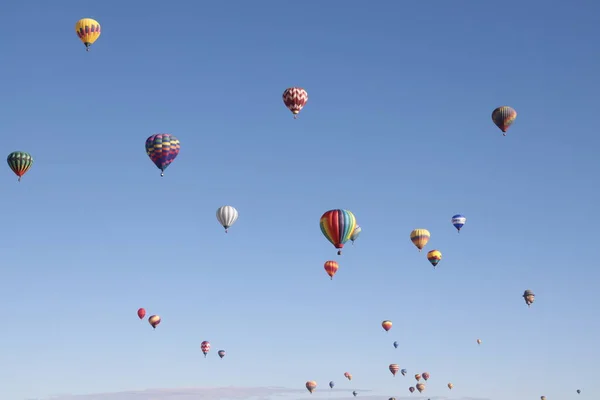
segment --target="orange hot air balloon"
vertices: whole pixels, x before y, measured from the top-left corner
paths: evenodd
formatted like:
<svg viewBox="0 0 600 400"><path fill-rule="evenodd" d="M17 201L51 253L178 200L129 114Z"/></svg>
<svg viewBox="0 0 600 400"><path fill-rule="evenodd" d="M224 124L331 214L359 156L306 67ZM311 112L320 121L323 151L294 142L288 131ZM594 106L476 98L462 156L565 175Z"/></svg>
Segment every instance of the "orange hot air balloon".
<svg viewBox="0 0 600 400"><path fill-rule="evenodd" d="M325 270L332 280L334 275L335 275L339 268L339 266L337 262L335 261L326 261L324 265L324 268Z"/></svg>
<svg viewBox="0 0 600 400"><path fill-rule="evenodd" d="M307 381L305 385L308 391L312 394L314 390L315 390L317 386L317 382L315 381Z"/></svg>
<svg viewBox="0 0 600 400"><path fill-rule="evenodd" d="M390 364L389 367L390 372L394 375L392 376L396 376L396 374L400 369L398 364Z"/></svg>
<svg viewBox="0 0 600 400"><path fill-rule="evenodd" d="M384 320L381 324L382 328L387 332L388 331L391 329L393 324L392 323L390 320Z"/></svg>
<svg viewBox="0 0 600 400"><path fill-rule="evenodd" d="M418 228L420 229L415 229L411 232L410 237L410 238L412 242L419 250L419 252L423 249L428 242L430 238L430 232L426 229Z"/></svg>
<svg viewBox="0 0 600 400"><path fill-rule="evenodd" d="M425 389L426 387L424 383L419 383L416 385L416 389L420 392L418 393L422 393Z"/></svg>
<svg viewBox="0 0 600 400"><path fill-rule="evenodd" d="M447 385L450 390L455 386L451 383L448 383Z"/></svg>
<svg viewBox="0 0 600 400"><path fill-rule="evenodd" d="M420 381L422 377L421 374L415 374L415 378L418 383Z"/></svg>
<svg viewBox="0 0 600 400"><path fill-rule="evenodd" d="M352 374L348 372L345 372L344 374L344 378L345 376L350 382L352 379Z"/></svg>
<svg viewBox="0 0 600 400"><path fill-rule="evenodd" d="M479 346L482 342L482 340L481 339L477 339L477 343Z"/></svg>
<svg viewBox="0 0 600 400"><path fill-rule="evenodd" d="M155 329L161 322L161 317L157 315L153 315L148 318L148 320L149 324Z"/></svg>
<svg viewBox="0 0 600 400"><path fill-rule="evenodd" d="M139 318L139 319L143 319L145 317L146 313L145 309L143 308L139 308L137 312L137 314Z"/></svg>

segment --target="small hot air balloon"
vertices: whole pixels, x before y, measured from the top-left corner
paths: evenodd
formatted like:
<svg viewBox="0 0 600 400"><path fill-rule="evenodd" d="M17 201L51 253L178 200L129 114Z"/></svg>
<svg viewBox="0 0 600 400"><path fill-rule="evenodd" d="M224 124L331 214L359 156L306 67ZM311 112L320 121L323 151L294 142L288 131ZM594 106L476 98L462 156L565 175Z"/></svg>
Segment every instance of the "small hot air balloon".
<svg viewBox="0 0 600 400"><path fill-rule="evenodd" d="M541 400L546 400L546 396L541 396Z"/></svg>
<svg viewBox="0 0 600 400"><path fill-rule="evenodd" d="M395 342L393 344L394 348L398 348L399 345L397 341L393 341Z"/></svg>
<svg viewBox="0 0 600 400"><path fill-rule="evenodd" d="M457 230L459 233L461 229L465 224L466 222L466 217L460 214L457 214L453 216L451 221L453 225Z"/></svg>
<svg viewBox="0 0 600 400"><path fill-rule="evenodd" d="M145 146L147 154L151 160L161 171L161 177L164 176L164 172L167 168L175 159L179 153L180 149L180 142L175 136L164 133L160 133L149 136L146 142Z"/></svg>
<svg viewBox="0 0 600 400"><path fill-rule="evenodd" d="M401 369L401 371L400 371L403 376L405 376L407 374L407 370L405 369Z"/></svg>
<svg viewBox="0 0 600 400"><path fill-rule="evenodd" d="M415 374L415 378L418 383L420 381L422 377L421 374Z"/></svg>
<svg viewBox="0 0 600 400"><path fill-rule="evenodd" d="M335 385L334 381L330 381L329 384L329 386L332 390Z"/></svg>
<svg viewBox="0 0 600 400"><path fill-rule="evenodd" d="M306 104L308 100L308 96L307 92L303 88L297 87L292 87L285 90L282 95L283 101L285 105L294 115L294 119L297 119L297 116Z"/></svg>
<svg viewBox="0 0 600 400"><path fill-rule="evenodd" d="M12 171L18 176L18 181L20 182L22 177L31 167L33 163L33 157L28 153L20 151L14 151L9 154L7 158L7 162Z"/></svg>
<svg viewBox="0 0 600 400"><path fill-rule="evenodd" d="M238 211L234 207L226 205L221 207L217 210L216 215L218 221L225 229L226 234L229 228L237 221L238 217Z"/></svg>
<svg viewBox="0 0 600 400"><path fill-rule="evenodd" d="M416 385L416 389L420 392L418 393L422 393L425 389L426 387L424 383L419 383Z"/></svg>
<svg viewBox="0 0 600 400"><path fill-rule="evenodd" d="M77 21L75 26L75 30L80 40L82 41L86 48L86 51L89 51L90 46L98 39L101 34L101 27L99 23L95 20L90 18L84 18Z"/></svg>
<svg viewBox="0 0 600 400"><path fill-rule="evenodd" d="M392 323L390 320L384 320L381 324L382 328L387 332L388 331L391 329L393 324Z"/></svg>
<svg viewBox="0 0 600 400"><path fill-rule="evenodd" d="M523 297L525 301L529 308L534 302L535 300L535 294L530 290L525 290Z"/></svg>
<svg viewBox="0 0 600 400"><path fill-rule="evenodd" d="M350 382L352 379L352 374L348 372L345 372L344 374L344 378L345 376Z"/></svg>
<svg viewBox="0 0 600 400"><path fill-rule="evenodd" d="M222 359L226 354L227 353L223 350L219 350L217 354L218 354L218 356Z"/></svg>
<svg viewBox="0 0 600 400"><path fill-rule="evenodd" d="M581 393L581 390L578 389L576 392L579 394Z"/></svg>
<svg viewBox="0 0 600 400"><path fill-rule="evenodd" d="M426 229L415 229L410 233L410 238L414 245L421 251L425 246L428 242L430 238L430 232Z"/></svg>
<svg viewBox="0 0 600 400"><path fill-rule="evenodd" d="M317 385L316 381L307 381L305 385L308 391L312 394L315 389L316 389Z"/></svg>
<svg viewBox="0 0 600 400"><path fill-rule="evenodd" d="M352 393L354 397L356 397L358 393L356 392L358 391L353 391L353 393Z"/></svg>
<svg viewBox="0 0 600 400"><path fill-rule="evenodd" d="M204 355L205 359L211 347L210 342L206 341L203 341L201 344L201 350Z"/></svg>
<svg viewBox="0 0 600 400"><path fill-rule="evenodd" d="M146 310L143 308L139 308L137 312L137 314L139 318L139 319L143 319L144 318L146 314Z"/></svg>
<svg viewBox="0 0 600 400"><path fill-rule="evenodd" d="M428 372L424 372L422 373L422 377L426 382L429 379L430 375Z"/></svg>
<svg viewBox="0 0 600 400"><path fill-rule="evenodd" d="M393 376L397 375L396 374L400 369L398 364L390 364L389 367L389 369Z"/></svg>
<svg viewBox="0 0 600 400"><path fill-rule="evenodd" d="M392 397L387 400L396 400L396 398Z"/></svg>
<svg viewBox="0 0 600 400"><path fill-rule="evenodd" d="M412 394L415 390L415 388L413 387L409 387L409 390Z"/></svg>
<svg viewBox="0 0 600 400"><path fill-rule="evenodd" d="M434 270L440 261L441 261L442 257L442 253L438 250L432 250L427 253L427 258L434 268Z"/></svg>
<svg viewBox="0 0 600 400"><path fill-rule="evenodd" d="M482 340L481 339L477 339L477 343L479 346L482 342Z"/></svg>
<svg viewBox="0 0 600 400"><path fill-rule="evenodd" d="M347 210L338 209L334 210L329 210L323 214L320 220L320 229L323 234L338 250L338 255L341 255L341 250L346 242L349 240L356 227L356 219L353 213Z"/></svg>
<svg viewBox="0 0 600 400"><path fill-rule="evenodd" d="M512 108L508 106L502 106L495 109L492 114L492 119L495 125L503 132L503 136L506 136L506 133L509 128L514 122L517 116L517 112Z"/></svg>
<svg viewBox="0 0 600 400"><path fill-rule="evenodd" d="M157 315L153 315L148 318L148 320L149 324L155 329L161 322L161 317Z"/></svg>
<svg viewBox="0 0 600 400"><path fill-rule="evenodd" d="M337 262L335 261L326 261L324 265L324 268L325 270L332 280L334 275L335 275L339 268L339 266Z"/></svg>
<svg viewBox="0 0 600 400"><path fill-rule="evenodd" d="M447 385L450 390L452 389L454 385L452 383L448 383Z"/></svg>
<svg viewBox="0 0 600 400"><path fill-rule="evenodd" d="M354 242L359 236L362 230L360 226L357 224L351 236L350 237L351 242L352 240L352 244L354 244Z"/></svg>

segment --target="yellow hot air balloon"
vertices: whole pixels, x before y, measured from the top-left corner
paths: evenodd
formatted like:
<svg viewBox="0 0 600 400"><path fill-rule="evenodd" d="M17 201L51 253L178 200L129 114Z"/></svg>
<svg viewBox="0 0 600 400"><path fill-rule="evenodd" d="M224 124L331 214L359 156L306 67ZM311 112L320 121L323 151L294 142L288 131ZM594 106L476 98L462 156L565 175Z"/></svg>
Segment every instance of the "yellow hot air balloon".
<svg viewBox="0 0 600 400"><path fill-rule="evenodd" d="M101 33L101 27L99 23L95 20L90 18L84 18L77 21L75 26L75 30L78 36L83 43L86 47L86 51L89 51L89 47L100 37Z"/></svg>
<svg viewBox="0 0 600 400"><path fill-rule="evenodd" d="M440 261L441 261L442 257L442 253L438 250L432 250L427 253L427 258L434 268L434 270Z"/></svg>
<svg viewBox="0 0 600 400"><path fill-rule="evenodd" d="M452 389L454 385L452 383L448 383L447 385L449 389Z"/></svg>
<svg viewBox="0 0 600 400"><path fill-rule="evenodd" d="M410 233L410 238L414 245L421 251L425 246L428 242L430 238L430 232L426 229L415 229Z"/></svg>

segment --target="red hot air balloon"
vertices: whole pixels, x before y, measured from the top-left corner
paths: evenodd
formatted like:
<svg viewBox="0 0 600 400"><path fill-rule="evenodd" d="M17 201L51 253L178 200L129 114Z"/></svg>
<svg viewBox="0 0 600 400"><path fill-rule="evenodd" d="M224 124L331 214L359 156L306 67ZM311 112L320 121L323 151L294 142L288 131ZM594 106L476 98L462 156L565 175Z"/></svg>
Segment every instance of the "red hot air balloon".
<svg viewBox="0 0 600 400"><path fill-rule="evenodd" d="M211 347L210 342L206 341L203 341L201 344L201 350L205 357L205 359L207 355L210 350Z"/></svg>
<svg viewBox="0 0 600 400"><path fill-rule="evenodd" d="M145 309L143 308L139 308L137 312L137 314L139 318L139 319L143 319L145 317L146 313Z"/></svg>
<svg viewBox="0 0 600 400"><path fill-rule="evenodd" d="M383 321L381 325L382 325L383 329L387 332L388 331L392 328L392 322L388 320L384 320L386 321Z"/></svg>
<svg viewBox="0 0 600 400"><path fill-rule="evenodd" d="M395 376L396 374L400 369L398 364L390 364L389 367L390 372Z"/></svg>
<svg viewBox="0 0 600 400"><path fill-rule="evenodd" d="M156 328L161 322L161 317L157 315L153 315L148 318L148 320L149 324L154 328L152 329L156 329Z"/></svg>
<svg viewBox="0 0 600 400"><path fill-rule="evenodd" d="M306 104L308 100L308 95L306 91L302 88L298 87L292 87L285 90L282 96L285 105L294 115L294 119L297 119L297 116Z"/></svg>
<svg viewBox="0 0 600 400"><path fill-rule="evenodd" d="M345 376L348 380L352 380L352 374L348 372L345 372L344 374L344 378Z"/></svg>
<svg viewBox="0 0 600 400"><path fill-rule="evenodd" d="M325 270L332 280L334 275L335 275L339 268L339 264L335 261L326 261L324 265Z"/></svg>

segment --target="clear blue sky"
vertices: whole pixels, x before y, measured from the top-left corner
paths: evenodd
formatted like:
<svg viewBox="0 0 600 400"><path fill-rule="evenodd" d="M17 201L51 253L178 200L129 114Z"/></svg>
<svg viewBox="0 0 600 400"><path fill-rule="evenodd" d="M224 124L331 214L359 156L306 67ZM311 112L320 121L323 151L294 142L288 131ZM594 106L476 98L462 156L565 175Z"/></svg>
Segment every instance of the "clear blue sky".
<svg viewBox="0 0 600 400"><path fill-rule="evenodd" d="M73 1L8 1L0 14L1 149L30 151L36 162L19 185L7 166L3 169L0 296L2 311L1 399L156 388L274 385L302 389L306 380L317 380L321 393L331 379L343 390L368 389L385 397L406 395L416 372L430 371L427 397L447 395L516 400L577 398L598 398L597 369L600 331L597 256L599 145L598 133L598 2L439 1L431 2L257 2ZM362 236L339 257L317 227L320 215L331 208L352 209L363 229ZM173 134L181 140L181 153L162 178L144 152L145 138L160 131ZM408 239L411 229L428 228L433 236L426 249L440 249L444 258L435 272ZM104 33L87 54L73 29L81 17L97 18ZM310 98L297 121L283 105L280 94L289 86L304 86ZM504 138L489 116L500 104L515 107L519 117ZM239 209L240 217L227 236L215 219L215 209L228 203ZM135 316L138 306L164 318L156 331ZM339 273L330 282L322 267L328 258L340 261ZM455 212L469 219L460 236L449 222ZM387 368L391 362L409 370L409 377L392 377ZM537 293L536 302L529 310L520 295L527 288ZM213 350L205 360L199 348L202 340L210 340ZM386 335L379 323L390 318L395 326ZM344 382L343 371L353 372L353 383ZM221 348L228 352L222 361L215 354Z"/></svg>

